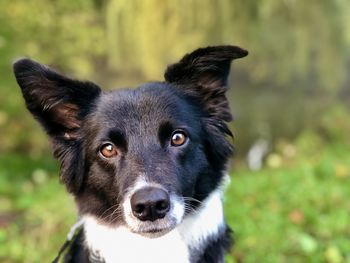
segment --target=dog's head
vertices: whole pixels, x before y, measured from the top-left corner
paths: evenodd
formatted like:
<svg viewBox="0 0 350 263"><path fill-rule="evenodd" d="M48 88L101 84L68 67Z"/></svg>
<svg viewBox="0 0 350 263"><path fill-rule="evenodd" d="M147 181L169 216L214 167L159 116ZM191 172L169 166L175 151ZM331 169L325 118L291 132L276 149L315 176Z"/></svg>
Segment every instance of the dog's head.
<svg viewBox="0 0 350 263"><path fill-rule="evenodd" d="M165 81L144 84L136 89L125 89L116 91L104 92L95 84L88 82L81 82L65 77L45 66L28 59L20 60L14 64L14 71L29 110L42 125L52 141L54 154L61 164L61 180L74 196L81 214L93 216L103 224L112 225L124 225L134 232L146 235L157 235L171 230L221 183L227 160L232 152L232 147L225 137L231 134L226 123L232 119L225 94L231 60L247 56L246 50L233 46L218 46L199 49L184 56L179 62L168 67L165 73Z"/></svg>

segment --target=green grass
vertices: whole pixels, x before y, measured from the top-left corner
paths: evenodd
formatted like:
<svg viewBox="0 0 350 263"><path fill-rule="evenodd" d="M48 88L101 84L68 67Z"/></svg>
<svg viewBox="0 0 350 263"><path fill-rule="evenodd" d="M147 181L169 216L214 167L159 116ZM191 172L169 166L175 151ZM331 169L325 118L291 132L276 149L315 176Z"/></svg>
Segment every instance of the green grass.
<svg viewBox="0 0 350 263"><path fill-rule="evenodd" d="M350 262L350 173L350 149L342 146L327 149L305 160L300 159L276 169L268 169L258 172L250 172L246 170L238 170L233 174L232 181L226 196L226 216L235 233L236 243L232 255L236 262L327 262L331 263L344 262Z"/></svg>
<svg viewBox="0 0 350 263"><path fill-rule="evenodd" d="M243 167L235 170L232 174L232 180L225 197L226 217L229 223L234 230L236 243L231 253L227 258L227 262L317 262L340 263L350 262L350 157L350 148L344 145L328 146L308 158L299 152L293 158L281 157L282 161L278 168L266 168L258 172L252 172ZM35 160L17 156L0 157L0 262L47 262L53 259L65 238L67 232L75 219L75 212L72 199L67 195L63 186L58 183L57 166L51 158L44 158Z"/></svg>
<svg viewBox="0 0 350 263"><path fill-rule="evenodd" d="M0 156L0 262L50 262L53 258L56 252L64 240L66 233L75 219L75 214L73 202L70 197L66 194L63 186L58 183L57 170L57 166L53 160L48 158L45 159L33 160L19 156Z"/></svg>

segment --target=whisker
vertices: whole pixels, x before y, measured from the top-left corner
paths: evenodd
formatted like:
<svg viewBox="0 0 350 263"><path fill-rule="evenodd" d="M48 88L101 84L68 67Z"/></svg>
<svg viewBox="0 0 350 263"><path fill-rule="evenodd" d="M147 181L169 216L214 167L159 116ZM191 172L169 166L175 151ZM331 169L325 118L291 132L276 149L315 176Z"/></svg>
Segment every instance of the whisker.
<svg viewBox="0 0 350 263"><path fill-rule="evenodd" d="M102 219L103 217L103 216L111 210L120 205L118 204L116 204L112 206L105 210L100 216Z"/></svg>
<svg viewBox="0 0 350 263"><path fill-rule="evenodd" d="M112 224L121 219L122 218L122 214L120 213L116 214L111 220L110 223L112 223ZM120 209L116 209L110 216L111 217L114 215L117 210L118 210Z"/></svg>
<svg viewBox="0 0 350 263"><path fill-rule="evenodd" d="M183 197L184 202L185 201L188 201L195 202L199 204L202 204L203 202L199 200L192 197Z"/></svg>
<svg viewBox="0 0 350 263"><path fill-rule="evenodd" d="M190 204L185 204L184 209L186 214L187 213L195 213L198 211L194 208L196 207L194 207Z"/></svg>

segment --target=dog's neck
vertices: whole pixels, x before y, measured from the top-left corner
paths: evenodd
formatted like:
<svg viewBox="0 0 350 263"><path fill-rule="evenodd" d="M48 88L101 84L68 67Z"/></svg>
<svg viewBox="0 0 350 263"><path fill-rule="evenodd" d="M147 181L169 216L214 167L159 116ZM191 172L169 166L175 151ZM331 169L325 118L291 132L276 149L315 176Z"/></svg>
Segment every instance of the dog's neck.
<svg viewBox="0 0 350 263"><path fill-rule="evenodd" d="M90 216L85 216L85 223L84 228L86 245L93 255L99 255L106 263L119 262L134 262L155 263L166 262L187 263L200 256L200 252L202 251L209 241L216 239L225 225L224 221L221 194L221 190L216 190L206 198L198 209L186 217L180 225L170 232L158 238L147 238L131 232L123 226L112 228L101 224L94 218Z"/></svg>

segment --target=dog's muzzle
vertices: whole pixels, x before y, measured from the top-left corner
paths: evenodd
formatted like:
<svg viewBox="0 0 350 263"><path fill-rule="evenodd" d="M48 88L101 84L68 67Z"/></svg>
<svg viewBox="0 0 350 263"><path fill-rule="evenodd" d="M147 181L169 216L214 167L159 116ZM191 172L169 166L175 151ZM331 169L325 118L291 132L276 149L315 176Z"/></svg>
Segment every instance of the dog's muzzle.
<svg viewBox="0 0 350 263"><path fill-rule="evenodd" d="M153 221L164 218L170 209L170 198L168 193L164 190L160 188L156 187L147 187L136 191L131 197L130 202L133 215L137 218L142 221Z"/></svg>
<svg viewBox="0 0 350 263"><path fill-rule="evenodd" d="M160 185L153 183L147 183L141 181L131 188L123 203L124 218L127 226L132 232L152 237L163 235L175 228L182 220L185 212L185 207L183 199L175 194L168 191Z"/></svg>

